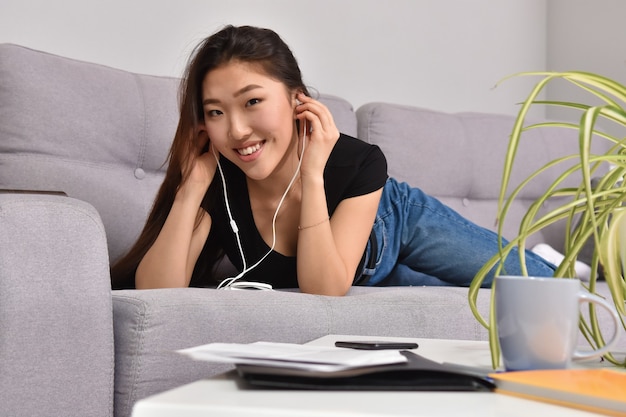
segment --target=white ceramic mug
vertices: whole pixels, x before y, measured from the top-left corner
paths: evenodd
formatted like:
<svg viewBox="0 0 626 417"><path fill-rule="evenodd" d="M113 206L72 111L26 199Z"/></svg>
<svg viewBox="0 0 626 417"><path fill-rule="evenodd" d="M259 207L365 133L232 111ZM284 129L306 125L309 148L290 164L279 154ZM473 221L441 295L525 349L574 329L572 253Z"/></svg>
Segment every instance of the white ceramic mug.
<svg viewBox="0 0 626 417"><path fill-rule="evenodd" d="M618 340L619 332L619 317L614 307L598 296L583 291L579 280L575 279L510 276L498 276L495 280L495 312L499 339L502 356L506 370L555 369L568 368L571 364L572 359L586 359L600 356L608 352ZM584 302L595 303L609 312L614 324L613 337L600 349L583 352L576 350L579 328L580 304Z"/></svg>

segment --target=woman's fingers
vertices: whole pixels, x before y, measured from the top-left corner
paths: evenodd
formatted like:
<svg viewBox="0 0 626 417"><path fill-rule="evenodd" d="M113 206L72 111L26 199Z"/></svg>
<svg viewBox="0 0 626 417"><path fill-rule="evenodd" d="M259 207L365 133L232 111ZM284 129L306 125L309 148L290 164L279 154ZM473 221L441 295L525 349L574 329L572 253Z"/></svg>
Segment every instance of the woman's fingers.
<svg viewBox="0 0 626 417"><path fill-rule="evenodd" d="M298 120L307 121L308 129L311 135L322 139L335 140L338 138L339 134L330 111L325 105L318 101L302 94L297 97L302 103L296 108Z"/></svg>
<svg viewBox="0 0 626 417"><path fill-rule="evenodd" d="M188 181L204 184L208 187L214 176L217 166L217 157L205 129L200 127L192 141L192 145L189 149L189 155L184 159L183 172L183 177Z"/></svg>

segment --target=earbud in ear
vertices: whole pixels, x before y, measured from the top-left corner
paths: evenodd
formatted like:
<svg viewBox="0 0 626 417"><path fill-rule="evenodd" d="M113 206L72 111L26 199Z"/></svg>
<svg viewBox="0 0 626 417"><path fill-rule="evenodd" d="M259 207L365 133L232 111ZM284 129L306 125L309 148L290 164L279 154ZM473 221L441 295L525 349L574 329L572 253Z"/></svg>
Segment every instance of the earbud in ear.
<svg viewBox="0 0 626 417"><path fill-rule="evenodd" d="M302 104L302 102L296 97L299 96L297 95L302 93L302 91L296 91L293 97L293 99L296 107L297 106Z"/></svg>

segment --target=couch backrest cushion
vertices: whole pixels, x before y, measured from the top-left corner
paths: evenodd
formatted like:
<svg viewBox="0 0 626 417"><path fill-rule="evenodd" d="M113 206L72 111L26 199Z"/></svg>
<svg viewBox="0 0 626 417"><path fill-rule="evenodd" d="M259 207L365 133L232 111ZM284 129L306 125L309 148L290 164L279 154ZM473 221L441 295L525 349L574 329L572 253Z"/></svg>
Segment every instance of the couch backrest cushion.
<svg viewBox="0 0 626 417"><path fill-rule="evenodd" d="M462 113L452 114L409 106L381 103L369 103L358 109L359 137L365 141L379 145L387 156L390 175L422 189L450 206L466 217L487 228L495 230L496 211L506 150L514 121L514 116L476 113ZM511 184L518 184L521 180L553 158L579 152L576 132L571 130L551 128L530 130L524 134ZM511 238L517 235L520 220L528 208L556 177L554 169L530 184L513 205L510 216L505 221L505 236ZM562 224L534 237L530 242L546 241L561 250L563 241ZM545 209L555 206L554 202L546 205Z"/></svg>
<svg viewBox="0 0 626 417"><path fill-rule="evenodd" d="M128 249L140 232L164 176L166 159L177 123L177 99L179 79L144 75L62 57L10 44L0 44L0 188L64 191L70 196L89 202L99 211L106 229L110 255L113 262ZM350 104L340 98L322 95L320 99L328 104L340 130L356 136L356 117Z"/></svg>
<svg viewBox="0 0 626 417"><path fill-rule="evenodd" d="M176 127L176 92L178 83L176 79L140 75L65 58L12 45L1 45L0 50L0 187L63 191L70 196L86 201L96 207L106 227L110 255L113 260L136 238L163 177L166 155Z"/></svg>

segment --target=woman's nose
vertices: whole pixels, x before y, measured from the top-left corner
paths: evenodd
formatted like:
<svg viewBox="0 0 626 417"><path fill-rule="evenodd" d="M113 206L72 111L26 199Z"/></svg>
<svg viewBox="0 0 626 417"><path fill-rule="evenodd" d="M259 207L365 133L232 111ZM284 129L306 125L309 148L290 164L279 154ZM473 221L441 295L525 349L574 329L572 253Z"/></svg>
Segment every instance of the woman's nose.
<svg viewBox="0 0 626 417"><path fill-rule="evenodd" d="M251 133L251 129L249 124L246 118L240 115L234 115L230 117L229 131L229 135L231 139L238 140L243 140L248 138Z"/></svg>

